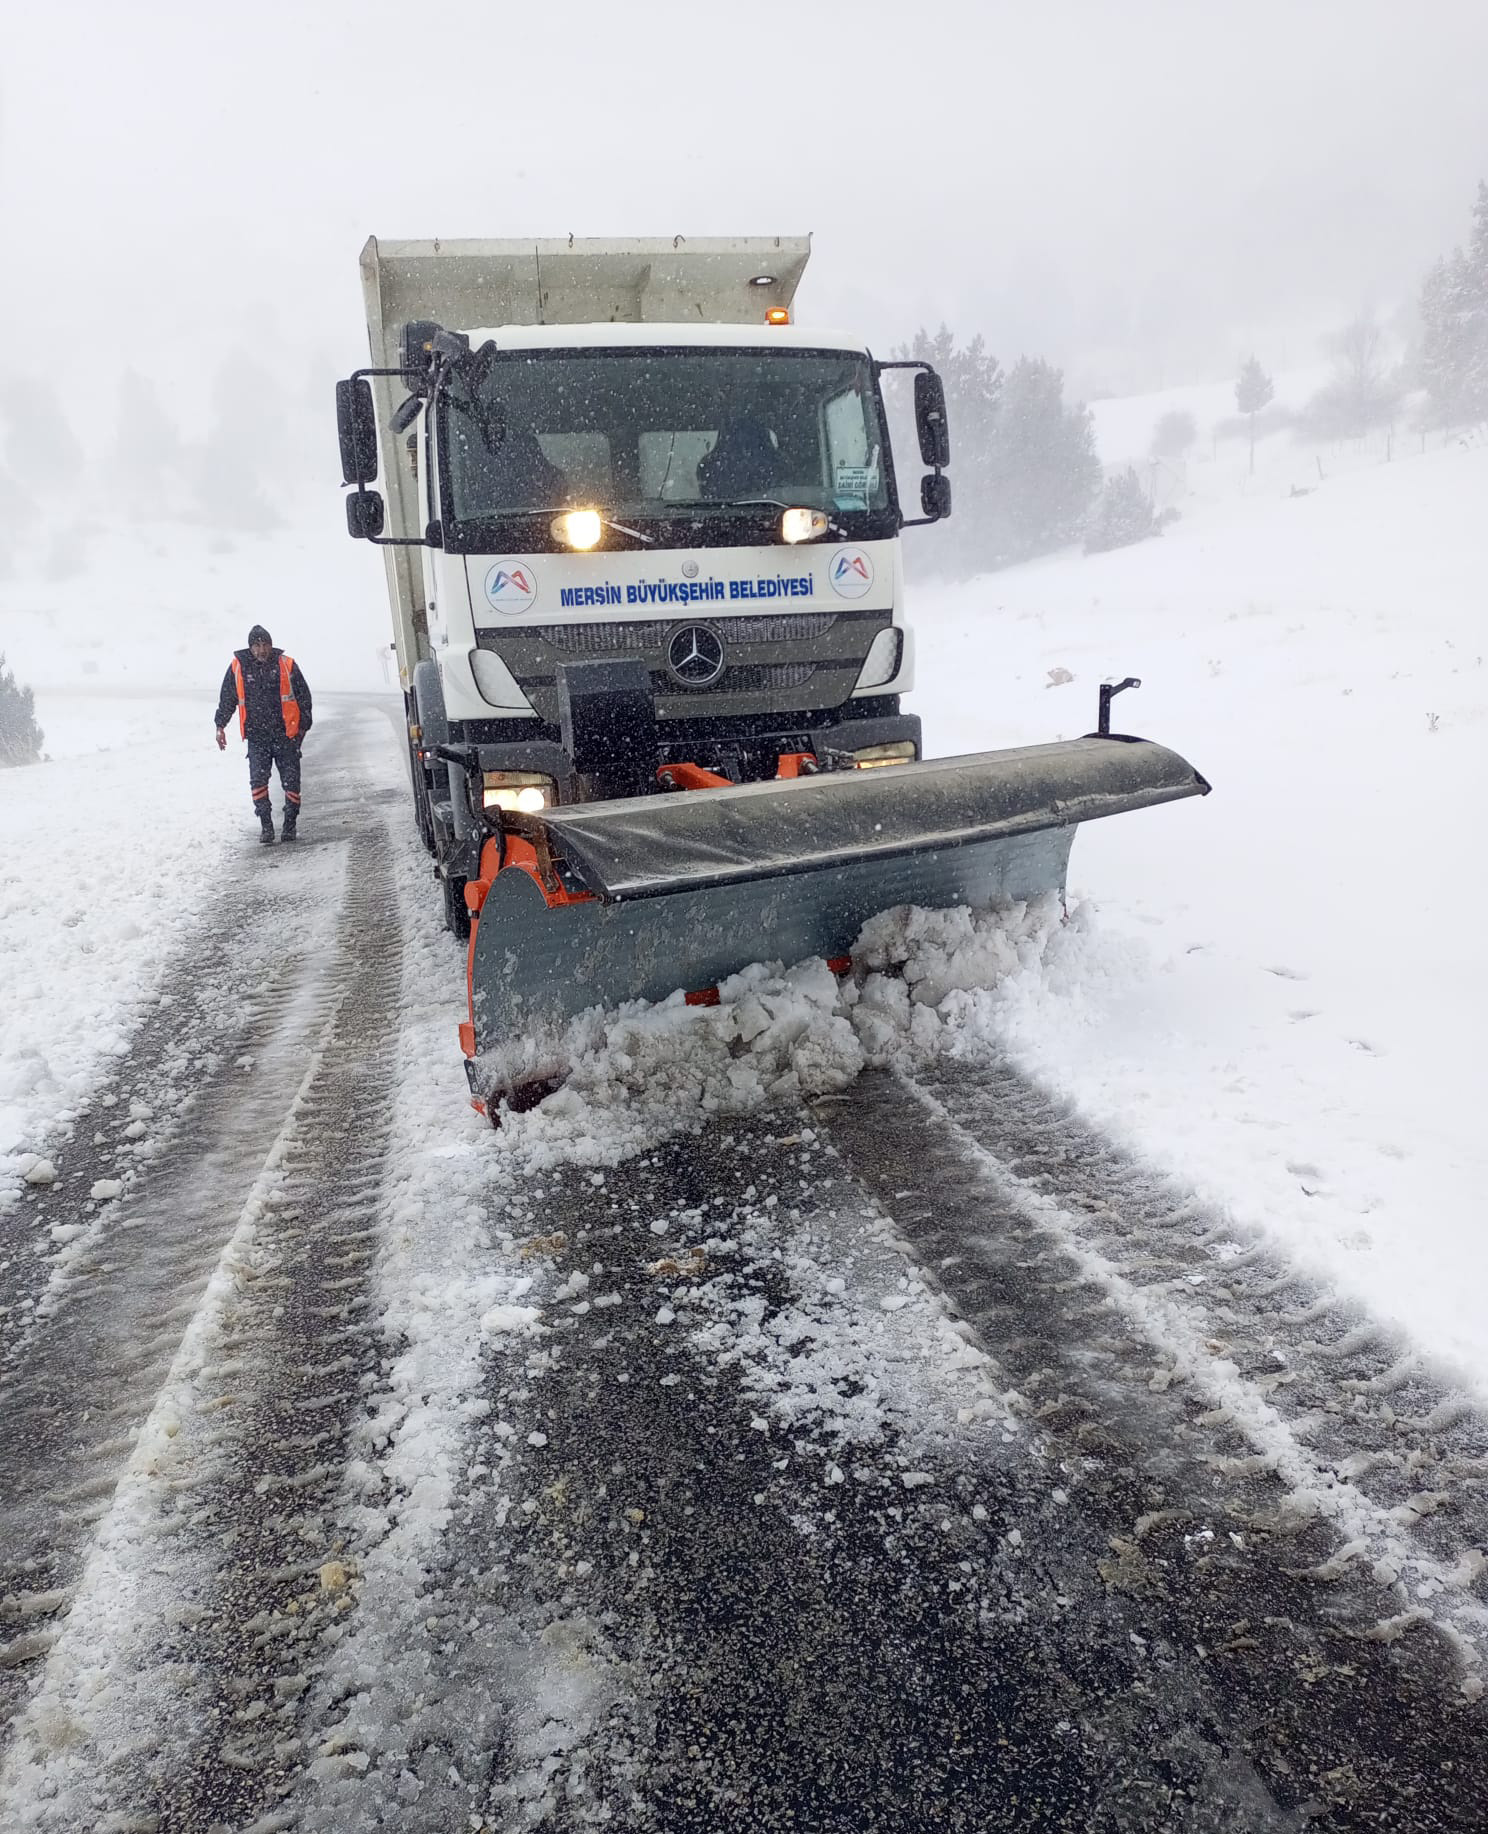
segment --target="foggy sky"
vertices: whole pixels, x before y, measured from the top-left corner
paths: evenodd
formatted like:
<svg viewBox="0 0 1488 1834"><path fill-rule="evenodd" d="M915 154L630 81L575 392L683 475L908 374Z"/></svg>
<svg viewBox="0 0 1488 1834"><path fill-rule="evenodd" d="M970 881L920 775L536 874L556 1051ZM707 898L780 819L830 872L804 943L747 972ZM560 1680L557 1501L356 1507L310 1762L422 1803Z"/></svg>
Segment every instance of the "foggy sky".
<svg viewBox="0 0 1488 1834"><path fill-rule="evenodd" d="M320 360L343 372L365 353L355 256L365 236L815 233L814 259L798 303L802 319L863 330L880 350L925 322L983 331L999 356L1037 350L1068 366L1083 386L1138 387L1226 372L1236 353L1256 347L1274 367L1314 357L1316 331L1359 309L1409 299L1427 262L1464 234L1476 179L1488 173L1488 6L1481 0L1188 0L1021 0L1016 4L709 4L707 0L397 5L260 2L249 11L168 0L8 8L0 82L0 220L5 228L0 371L200 364L219 342L292 347L296 376Z"/></svg>

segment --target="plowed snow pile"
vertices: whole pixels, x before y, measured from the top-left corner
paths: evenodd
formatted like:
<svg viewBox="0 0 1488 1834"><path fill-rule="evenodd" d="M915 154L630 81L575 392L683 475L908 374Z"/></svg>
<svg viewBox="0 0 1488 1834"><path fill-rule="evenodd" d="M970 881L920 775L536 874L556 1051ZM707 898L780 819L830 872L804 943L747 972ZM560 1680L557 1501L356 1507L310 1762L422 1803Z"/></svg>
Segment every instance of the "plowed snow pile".
<svg viewBox="0 0 1488 1834"><path fill-rule="evenodd" d="M571 1022L561 1034L524 1042L520 1060L567 1078L559 1091L527 1114L503 1114L499 1148L527 1171L559 1163L612 1164L711 1117L749 1114L764 1106L843 1091L868 1062L883 1062L904 1049L937 1049L944 1022L957 1012L956 995L973 988L991 991L1011 973L1036 972L1061 916L1056 898L1034 905L1014 904L985 912L921 912L901 907L870 922L858 944L861 978L839 981L819 958L792 967L758 963L721 984L717 1007L688 1006L680 993L655 1006L636 1001L611 1014L592 1009Z"/></svg>

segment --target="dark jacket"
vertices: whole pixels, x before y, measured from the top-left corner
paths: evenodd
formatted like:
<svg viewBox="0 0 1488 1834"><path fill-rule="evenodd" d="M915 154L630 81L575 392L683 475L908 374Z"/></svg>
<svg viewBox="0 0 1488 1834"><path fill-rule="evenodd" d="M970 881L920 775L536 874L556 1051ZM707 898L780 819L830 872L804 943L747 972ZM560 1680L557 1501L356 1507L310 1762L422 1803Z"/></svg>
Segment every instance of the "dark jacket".
<svg viewBox="0 0 1488 1834"><path fill-rule="evenodd" d="M247 715L246 737L264 739L285 735L285 726L280 697L280 661L283 651L275 647L263 663L257 662L249 649L237 650L234 655L243 670ZM215 718L217 727L224 728L235 719L238 705L237 686L231 663L224 676ZM312 694L296 663L291 670L291 689L300 709L300 738L309 731L312 723Z"/></svg>

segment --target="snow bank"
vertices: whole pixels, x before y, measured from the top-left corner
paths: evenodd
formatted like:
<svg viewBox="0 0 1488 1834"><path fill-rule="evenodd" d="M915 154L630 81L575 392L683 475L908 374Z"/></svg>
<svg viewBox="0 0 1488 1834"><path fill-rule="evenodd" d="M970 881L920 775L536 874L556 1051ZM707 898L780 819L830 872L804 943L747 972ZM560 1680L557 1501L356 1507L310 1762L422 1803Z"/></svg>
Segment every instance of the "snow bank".
<svg viewBox="0 0 1488 1834"><path fill-rule="evenodd" d="M0 772L0 827L6 868L0 880L0 1205L16 1195L25 1153L36 1153L56 1139L95 1085L128 1048L136 1018L156 995L165 966L216 894L225 854L251 819L241 757L218 758L210 739L210 694L199 704L154 701L148 705L150 733L101 758L91 755ZM78 706L74 730L82 737L89 708ZM184 764L197 751L199 768Z"/></svg>
<svg viewBox="0 0 1488 1834"><path fill-rule="evenodd" d="M1488 1334L1476 1296L1488 1280L1481 1193L1488 1179L1477 1043L1488 1026L1488 988L1476 923L1488 881L1477 835L1488 779L1483 581L1488 577L1488 450L1452 447L1331 479L1304 499L1233 500L1186 518L1159 540L1100 557L1058 557L917 597L920 708L930 750L943 754L1090 730L1099 681L1136 673L1145 686L1117 702L1118 724L1177 747L1216 785L1210 798L1084 827L1074 844L1071 887L1091 897L1051 942L1040 974L1009 977L990 1002L969 1001L951 1015L968 1053L995 1042L1105 1130L1488 1384Z"/></svg>
<svg viewBox="0 0 1488 1834"><path fill-rule="evenodd" d="M232 534L183 522L102 516L86 527L34 526L0 579L0 628L9 664L37 692L39 717L54 755L53 732L62 740L58 701L94 694L104 701L110 726L130 722L129 700L145 715L163 694L190 693L210 711L229 656L259 620L301 661L312 689L379 689L393 685L384 656L389 641L382 570L375 553L348 540L335 510L333 490L325 503L311 503L298 526Z"/></svg>

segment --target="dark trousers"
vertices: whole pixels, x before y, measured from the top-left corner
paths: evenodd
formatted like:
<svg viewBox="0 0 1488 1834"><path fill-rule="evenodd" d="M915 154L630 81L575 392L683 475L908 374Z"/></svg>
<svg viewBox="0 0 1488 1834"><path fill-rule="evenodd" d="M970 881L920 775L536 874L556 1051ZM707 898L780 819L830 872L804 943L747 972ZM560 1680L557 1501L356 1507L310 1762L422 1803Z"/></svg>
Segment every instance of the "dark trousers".
<svg viewBox="0 0 1488 1834"><path fill-rule="evenodd" d="M301 761L299 742L282 733L266 737L251 737L247 740L251 791L255 811L264 822L270 820L269 783L271 769L277 765L285 802L285 819L292 823L297 819L300 807Z"/></svg>

